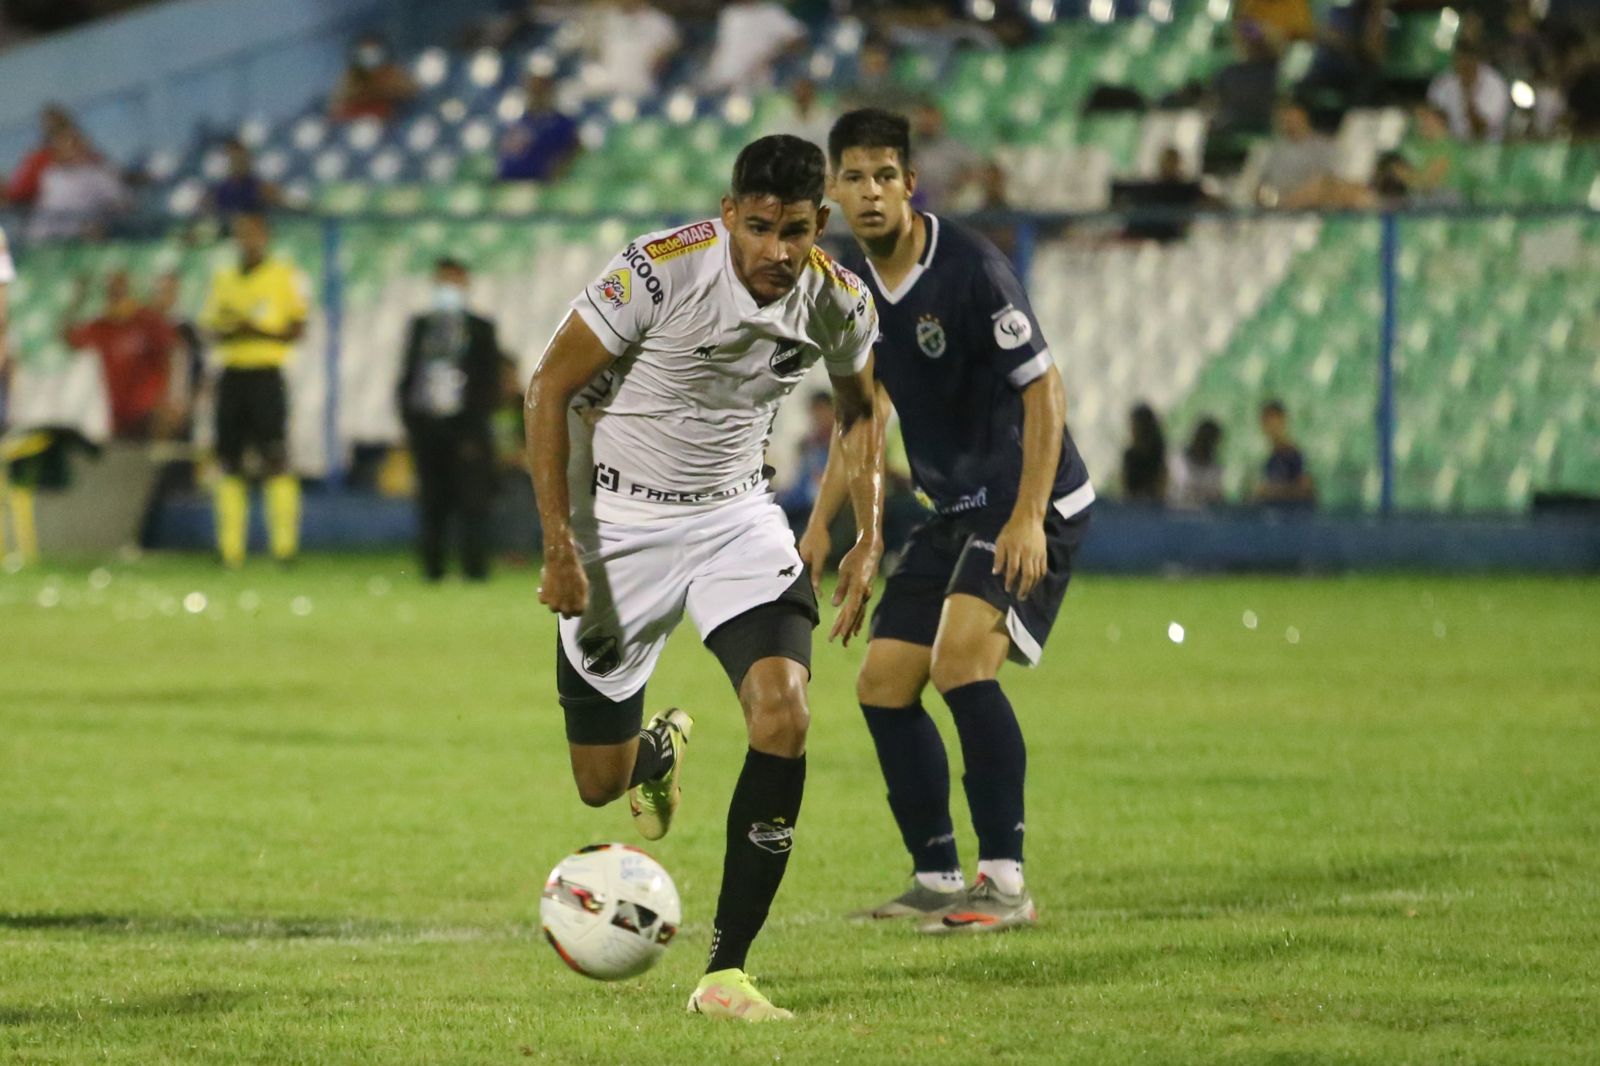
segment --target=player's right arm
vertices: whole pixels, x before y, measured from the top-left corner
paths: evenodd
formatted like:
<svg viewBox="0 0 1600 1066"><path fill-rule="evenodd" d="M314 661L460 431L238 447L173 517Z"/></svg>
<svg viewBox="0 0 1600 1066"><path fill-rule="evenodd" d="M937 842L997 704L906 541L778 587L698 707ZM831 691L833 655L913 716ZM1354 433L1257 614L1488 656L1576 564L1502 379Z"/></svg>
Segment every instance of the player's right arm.
<svg viewBox="0 0 1600 1066"><path fill-rule="evenodd" d="M832 547L830 528L849 494L849 480L840 443L840 435L836 432L830 439L829 454L810 516L797 546L802 559L808 565L815 592L819 593L823 570ZM888 426L892 404L881 381L874 380L874 410L876 422L880 429Z"/></svg>
<svg viewBox="0 0 1600 1066"><path fill-rule="evenodd" d="M587 607L588 587L570 522L568 410L579 391L615 358L581 315L570 311L551 340L533 374L525 396L525 434L528 457L543 533L544 565L539 598L552 611L568 618L581 615Z"/></svg>

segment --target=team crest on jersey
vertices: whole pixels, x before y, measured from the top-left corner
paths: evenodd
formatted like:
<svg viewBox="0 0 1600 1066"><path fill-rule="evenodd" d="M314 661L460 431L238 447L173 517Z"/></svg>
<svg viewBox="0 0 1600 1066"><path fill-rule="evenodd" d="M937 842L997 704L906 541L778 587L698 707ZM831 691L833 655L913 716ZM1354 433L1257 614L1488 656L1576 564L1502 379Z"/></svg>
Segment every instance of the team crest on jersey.
<svg viewBox="0 0 1600 1066"><path fill-rule="evenodd" d="M937 317L931 314L927 314L920 317L916 326L915 335L917 343L922 352L932 359L938 359L945 353L947 344L945 331Z"/></svg>
<svg viewBox="0 0 1600 1066"><path fill-rule="evenodd" d="M580 638L580 647L583 669L592 675L604 677L614 671L620 664L619 644L615 636L599 632L593 632Z"/></svg>
<svg viewBox="0 0 1600 1066"><path fill-rule="evenodd" d="M612 272L603 277L596 285L596 290L600 297L614 308L619 310L631 300L631 278L629 270L623 268Z"/></svg>
<svg viewBox="0 0 1600 1066"><path fill-rule="evenodd" d="M1012 305L1008 305L995 315L993 331L995 343L1003 350L1010 350L1022 347L1032 338L1032 326L1027 314Z"/></svg>
<svg viewBox="0 0 1600 1066"><path fill-rule="evenodd" d="M776 347L770 362L773 372L780 377L788 377L795 376L803 372L806 364L804 358L806 347L801 341L782 339L776 342Z"/></svg>
<svg viewBox="0 0 1600 1066"><path fill-rule="evenodd" d="M667 261L717 242L717 235L714 225L708 221L694 224L679 230L667 236L647 243L643 249L655 263Z"/></svg>

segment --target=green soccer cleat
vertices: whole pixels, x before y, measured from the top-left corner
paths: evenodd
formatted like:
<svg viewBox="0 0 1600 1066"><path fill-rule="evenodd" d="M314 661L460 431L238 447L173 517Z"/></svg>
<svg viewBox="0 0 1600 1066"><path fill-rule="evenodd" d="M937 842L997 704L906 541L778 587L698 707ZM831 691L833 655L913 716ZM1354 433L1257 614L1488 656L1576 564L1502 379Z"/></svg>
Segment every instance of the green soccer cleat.
<svg viewBox="0 0 1600 1066"><path fill-rule="evenodd" d="M655 841L666 835L681 798L680 776L694 719L681 709L671 708L652 717L646 728L664 733L674 748L673 766L659 778L643 782L628 791L629 805L636 828L645 839Z"/></svg>
<svg viewBox="0 0 1600 1066"><path fill-rule="evenodd" d="M911 888L903 894L878 905L852 912L847 916L849 920L858 922L906 918L928 919L937 916L954 904L964 899L964 890L941 891L929 888L914 878Z"/></svg>
<svg viewBox="0 0 1600 1066"><path fill-rule="evenodd" d="M1037 924L1037 910L1026 888L1016 895L1004 894L991 879L981 875L972 887L959 894L959 898L941 913L930 916L917 926L917 933L935 935L995 932L1007 929Z"/></svg>
<svg viewBox="0 0 1600 1066"><path fill-rule="evenodd" d="M690 997L687 1007L688 1011L710 1017L757 1022L794 1019L793 1012L775 1006L754 986L753 979L741 969L731 968L706 974Z"/></svg>

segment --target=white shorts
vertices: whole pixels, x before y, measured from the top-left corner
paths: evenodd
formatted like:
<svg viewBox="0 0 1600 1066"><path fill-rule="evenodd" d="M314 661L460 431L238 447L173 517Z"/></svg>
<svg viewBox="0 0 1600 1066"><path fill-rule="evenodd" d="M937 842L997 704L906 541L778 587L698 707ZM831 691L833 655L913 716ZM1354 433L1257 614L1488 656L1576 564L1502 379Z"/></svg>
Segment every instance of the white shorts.
<svg viewBox="0 0 1600 1066"><path fill-rule="evenodd" d="M611 700L621 702L641 690L649 678L666 640L687 610L703 641L719 626L749 610L778 600L801 574L801 563L790 526L769 492L755 490L711 511L634 526L600 522L591 530L577 532L583 565L589 582L589 608L580 618L559 620L560 641L567 659L592 687Z"/></svg>

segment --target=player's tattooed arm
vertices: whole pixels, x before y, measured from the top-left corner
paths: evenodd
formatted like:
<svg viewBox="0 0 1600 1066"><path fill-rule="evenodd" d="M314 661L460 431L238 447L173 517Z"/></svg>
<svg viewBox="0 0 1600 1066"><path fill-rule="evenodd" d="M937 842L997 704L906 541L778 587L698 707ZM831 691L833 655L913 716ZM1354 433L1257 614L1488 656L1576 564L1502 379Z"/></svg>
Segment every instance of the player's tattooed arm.
<svg viewBox="0 0 1600 1066"><path fill-rule="evenodd" d="M1025 600L1046 571L1046 546L1043 526L1056 473L1065 422L1065 392L1058 370L1052 365L1021 389L1024 412L1022 432L1023 460L1017 500L1011 515L996 540L994 573L1003 575L1007 589Z"/></svg>
<svg viewBox="0 0 1600 1066"><path fill-rule="evenodd" d="M824 568L832 547L830 528L850 491L844 460L839 444L838 432L830 440L829 455L819 486L816 500L798 546L802 558L808 565L815 590L820 594L820 584ZM881 433L886 435L892 408L887 392L880 382L874 382L874 413Z"/></svg>
<svg viewBox="0 0 1600 1066"><path fill-rule="evenodd" d="M581 615L587 606L588 586L570 524L570 501L567 481L569 454L567 412L576 394L614 358L580 316L570 311L544 352L532 376L525 397L525 433L527 452L543 533L544 561L539 598L553 612L569 618Z"/></svg>
<svg viewBox="0 0 1600 1066"><path fill-rule="evenodd" d="M862 626L882 552L882 526L884 483L884 421L878 413L871 363L856 375L832 377L837 414L834 441L830 443L830 461L837 452L857 520L858 536L855 544L841 561L833 603L839 610L828 639L840 638L845 647Z"/></svg>

